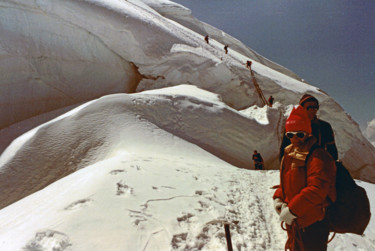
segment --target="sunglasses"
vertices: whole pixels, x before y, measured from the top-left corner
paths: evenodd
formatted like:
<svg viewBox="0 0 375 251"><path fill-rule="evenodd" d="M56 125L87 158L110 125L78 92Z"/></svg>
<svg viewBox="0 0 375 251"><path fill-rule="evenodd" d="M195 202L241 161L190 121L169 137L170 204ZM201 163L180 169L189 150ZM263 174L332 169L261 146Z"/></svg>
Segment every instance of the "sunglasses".
<svg viewBox="0 0 375 251"><path fill-rule="evenodd" d="M307 106L306 108L307 110L314 109L319 110L319 106Z"/></svg>
<svg viewBox="0 0 375 251"><path fill-rule="evenodd" d="M307 133L303 132L287 132L285 135L290 139L294 137L295 136L296 136L301 139L302 139L307 136Z"/></svg>

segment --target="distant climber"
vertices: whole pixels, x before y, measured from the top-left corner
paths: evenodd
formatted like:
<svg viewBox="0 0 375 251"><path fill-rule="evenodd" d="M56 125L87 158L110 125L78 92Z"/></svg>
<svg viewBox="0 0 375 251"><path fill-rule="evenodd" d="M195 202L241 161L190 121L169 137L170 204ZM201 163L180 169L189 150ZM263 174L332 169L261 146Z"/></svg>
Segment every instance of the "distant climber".
<svg viewBox="0 0 375 251"><path fill-rule="evenodd" d="M208 45L209 43L209 36L207 34L204 39L205 40Z"/></svg>
<svg viewBox="0 0 375 251"><path fill-rule="evenodd" d="M255 171L256 170L263 170L264 166L264 162L262 156L256 151L258 150L255 150L253 155L252 158L254 162Z"/></svg>
<svg viewBox="0 0 375 251"><path fill-rule="evenodd" d="M273 96L271 95L268 100L268 103L270 107L272 107L274 100Z"/></svg>
<svg viewBox="0 0 375 251"><path fill-rule="evenodd" d="M246 67L250 69L251 71L251 68L252 62L248 60L246 63Z"/></svg>
<svg viewBox="0 0 375 251"><path fill-rule="evenodd" d="M230 46L226 45L224 46L225 54L228 54L228 47Z"/></svg>
<svg viewBox="0 0 375 251"><path fill-rule="evenodd" d="M306 111L308 116L311 121L312 134L317 140L317 144L327 151L334 159L334 160L338 160L338 153L336 145L333 131L331 126L328 122L321 120L317 118L317 112L319 109L319 101L313 96L305 93L299 101L299 105L303 107ZM281 159L284 154L284 148L292 143L290 141L284 134L280 148L280 152L279 159L281 162Z"/></svg>

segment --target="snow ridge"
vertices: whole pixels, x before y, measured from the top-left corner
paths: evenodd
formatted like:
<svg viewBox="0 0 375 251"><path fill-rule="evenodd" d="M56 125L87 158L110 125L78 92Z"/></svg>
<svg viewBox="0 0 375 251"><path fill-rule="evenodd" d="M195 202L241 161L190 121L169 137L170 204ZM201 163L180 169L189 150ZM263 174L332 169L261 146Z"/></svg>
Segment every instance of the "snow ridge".
<svg viewBox="0 0 375 251"><path fill-rule="evenodd" d="M0 67L4 72L0 76L1 100L0 113L5 119L0 125L13 135L39 125L14 141L0 157L0 250L164 250L226 250L223 222L229 222L235 250L283 250L286 234L281 228L272 204L273 186L279 183L278 152L285 119L302 94L307 92L317 97L321 103L319 116L331 123L335 132L340 157L355 177L375 183L375 149L362 135L358 126L332 98L317 88L301 81L294 73L263 58L226 34L191 17L189 10L166 0L92 0L80 1L66 0L3 1L0 10ZM373 219L363 236L338 235L329 246L329 250L375 250L375 224ZM252 69L265 97L273 95L276 101L273 107L263 106L245 64L247 60L253 61ZM255 149L262 153L267 171L254 171L251 154ZM366 190L373 206L375 186L370 183L358 181ZM229 54L225 54L222 46L231 42ZM66 111L66 106L71 111L43 124L51 118ZM203 38L207 32L213 34L207 44ZM31 122L26 119L38 115Z"/></svg>

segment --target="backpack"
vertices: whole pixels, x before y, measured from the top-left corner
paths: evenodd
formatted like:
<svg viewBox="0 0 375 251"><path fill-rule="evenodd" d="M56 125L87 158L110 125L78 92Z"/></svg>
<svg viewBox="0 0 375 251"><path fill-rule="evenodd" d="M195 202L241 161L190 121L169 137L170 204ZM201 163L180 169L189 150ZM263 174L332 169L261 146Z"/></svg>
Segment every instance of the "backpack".
<svg viewBox="0 0 375 251"><path fill-rule="evenodd" d="M366 228L371 218L370 205L368 197L365 189L357 185L348 171L341 162L336 162L337 171L336 172L336 201L332 202L328 197L330 204L326 210L326 215L329 222L329 226L330 232L341 233L350 233L362 235ZM312 147L306 159L306 164L309 156L317 147Z"/></svg>
<svg viewBox="0 0 375 251"><path fill-rule="evenodd" d="M365 189L357 185L348 171L341 162L336 162L337 171L336 174L336 189L337 199L328 207L326 212L330 227L330 232L343 233L352 233L362 235L366 228L370 220L371 216L369 200Z"/></svg>

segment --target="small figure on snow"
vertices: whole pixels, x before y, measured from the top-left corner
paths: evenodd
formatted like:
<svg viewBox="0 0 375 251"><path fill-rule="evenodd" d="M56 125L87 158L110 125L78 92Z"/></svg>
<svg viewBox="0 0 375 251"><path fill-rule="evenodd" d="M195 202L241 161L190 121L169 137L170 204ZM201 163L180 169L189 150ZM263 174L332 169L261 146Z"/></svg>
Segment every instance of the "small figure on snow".
<svg viewBox="0 0 375 251"><path fill-rule="evenodd" d="M256 170L263 170L264 166L264 164L262 156L256 151L258 150L255 150L253 155L252 158L254 162L255 171Z"/></svg>
<svg viewBox="0 0 375 251"><path fill-rule="evenodd" d="M272 107L274 100L273 96L271 95L268 100L269 106Z"/></svg>
<svg viewBox="0 0 375 251"><path fill-rule="evenodd" d="M209 43L209 36L207 34L204 39L205 40L208 45Z"/></svg>
<svg viewBox="0 0 375 251"><path fill-rule="evenodd" d="M224 46L225 54L228 54L228 47L230 46L226 45Z"/></svg>
<svg viewBox="0 0 375 251"><path fill-rule="evenodd" d="M248 60L246 63L246 67L250 69L251 71L251 68L252 62Z"/></svg>

